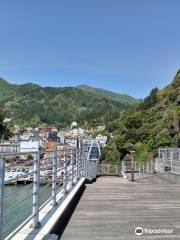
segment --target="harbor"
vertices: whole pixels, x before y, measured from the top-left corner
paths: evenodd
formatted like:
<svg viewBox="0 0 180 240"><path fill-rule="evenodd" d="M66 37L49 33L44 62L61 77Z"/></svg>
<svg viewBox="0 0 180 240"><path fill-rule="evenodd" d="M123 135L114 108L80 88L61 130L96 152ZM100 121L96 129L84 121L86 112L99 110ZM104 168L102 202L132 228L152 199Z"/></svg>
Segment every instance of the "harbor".
<svg viewBox="0 0 180 240"><path fill-rule="evenodd" d="M29 168L28 168L22 165L21 166L11 167L7 167L5 173L5 177L4 179L5 185L11 185L24 184L24 185L33 183L34 177L33 167ZM52 180L52 167L48 166L49 167L43 168L40 172L40 185L42 185L51 184ZM57 175L57 182L58 184L62 184L62 180L64 172L60 169L62 168L60 167L56 170L58 170Z"/></svg>

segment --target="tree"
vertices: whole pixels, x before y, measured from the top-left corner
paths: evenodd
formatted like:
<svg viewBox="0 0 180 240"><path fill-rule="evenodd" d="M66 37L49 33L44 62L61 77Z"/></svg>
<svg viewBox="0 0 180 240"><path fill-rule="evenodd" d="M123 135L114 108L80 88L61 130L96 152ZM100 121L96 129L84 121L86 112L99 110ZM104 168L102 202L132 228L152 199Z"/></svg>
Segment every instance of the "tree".
<svg viewBox="0 0 180 240"><path fill-rule="evenodd" d="M149 108L158 102L158 97L157 92L158 94L158 88L153 88L151 91L149 96L145 98L144 102L141 104L142 109L147 109Z"/></svg>
<svg viewBox="0 0 180 240"><path fill-rule="evenodd" d="M29 161L33 160L33 156L32 155L28 155L27 158L28 162Z"/></svg>
<svg viewBox="0 0 180 240"><path fill-rule="evenodd" d="M110 141L104 150L101 157L100 161L103 162L107 163L116 164L120 163L120 154L117 148L117 147L116 143L112 140L110 140Z"/></svg>
<svg viewBox="0 0 180 240"><path fill-rule="evenodd" d="M151 152L148 150L150 150L148 145L146 144L143 145L136 151L135 156L136 161L143 162L145 162L149 160L151 156Z"/></svg>
<svg viewBox="0 0 180 240"><path fill-rule="evenodd" d="M7 126L6 126L4 122L5 114L1 108L0 111L0 139L4 139L6 140L12 135L10 131Z"/></svg>

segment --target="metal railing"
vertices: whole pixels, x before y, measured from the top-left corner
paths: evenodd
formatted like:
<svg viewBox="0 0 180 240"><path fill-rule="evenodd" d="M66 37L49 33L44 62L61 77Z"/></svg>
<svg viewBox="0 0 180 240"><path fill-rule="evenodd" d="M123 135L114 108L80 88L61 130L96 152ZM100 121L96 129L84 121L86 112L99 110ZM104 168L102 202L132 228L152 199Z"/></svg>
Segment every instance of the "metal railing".
<svg viewBox="0 0 180 240"><path fill-rule="evenodd" d="M102 163L98 165L98 174L101 175L120 175L120 173L121 169L120 164L114 164L106 163L108 164L104 163Z"/></svg>
<svg viewBox="0 0 180 240"><path fill-rule="evenodd" d="M137 182L141 183L160 184L180 184L180 174L171 172L164 172L162 173L158 173L153 175L147 176L146 176L143 178L138 179Z"/></svg>
<svg viewBox="0 0 180 240"><path fill-rule="evenodd" d="M169 171L180 172L180 148L159 148L159 155L157 159L156 157L155 164L155 168L157 172L162 172Z"/></svg>
<svg viewBox="0 0 180 240"><path fill-rule="evenodd" d="M28 221L32 220L33 223L30 227L35 229L40 227L39 215L42 205L52 201L52 208L57 205L57 195L61 190L65 196L70 189L68 186L73 187L83 176L91 179L96 176L96 171L94 163L90 161L81 149L71 149L69 150L62 150L64 156L64 160L60 159L61 154L57 154L61 151L46 152L42 152L10 153L0 153L0 239L4 239L8 235L22 223L26 220ZM22 158L22 156L30 156L31 160L18 161L12 161L12 158ZM11 161L7 162L10 157Z"/></svg>
<svg viewBox="0 0 180 240"><path fill-rule="evenodd" d="M131 172L132 168L131 163L130 161L123 161L120 163L116 164L106 163L102 163L98 165L98 174L101 175L119 175L121 176ZM152 173L154 172L154 166L153 162L142 163L134 161L134 166L133 171L138 174L141 175L141 174Z"/></svg>

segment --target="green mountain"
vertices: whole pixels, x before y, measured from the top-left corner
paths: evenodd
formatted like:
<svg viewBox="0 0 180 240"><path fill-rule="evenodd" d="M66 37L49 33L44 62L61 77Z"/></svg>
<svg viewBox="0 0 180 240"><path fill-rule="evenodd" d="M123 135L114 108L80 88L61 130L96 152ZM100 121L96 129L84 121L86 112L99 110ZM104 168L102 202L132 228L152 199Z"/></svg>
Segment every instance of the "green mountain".
<svg viewBox="0 0 180 240"><path fill-rule="evenodd" d="M77 88L70 87L64 88L42 87L38 85L29 83L21 85L10 84L3 79L0 79L0 106L6 111L6 117L12 118L12 123L36 126L43 124L52 124L61 127L67 127L72 121L76 121L83 125L87 122L89 127L98 124L104 124L118 117L123 112L129 108L129 104L123 104L105 97L100 96L97 94L93 93Z"/></svg>
<svg viewBox="0 0 180 240"><path fill-rule="evenodd" d="M0 77L0 87L4 87L9 85L9 83L7 81Z"/></svg>
<svg viewBox="0 0 180 240"><path fill-rule="evenodd" d="M117 101L121 103L126 104L134 105L134 104L139 102L139 100L132 97L128 95L116 93L111 91L105 90L100 88L96 88L86 85L79 85L81 86L77 86L77 88L99 95L99 96L105 98L103 97L110 99L114 101Z"/></svg>
<svg viewBox="0 0 180 240"><path fill-rule="evenodd" d="M149 96L141 103L133 108L129 111L125 112L122 116L115 121L107 125L109 132L114 132L114 138L110 140L105 152L102 157L102 161L109 161L109 156L117 156L118 153L119 158L117 161L125 158L128 151L133 150L135 151L135 156L136 160L141 161L146 161L153 158L157 155L157 149L160 147L180 147L180 70L179 70L171 84L161 90L154 88L151 92ZM116 161L114 157L114 161Z"/></svg>

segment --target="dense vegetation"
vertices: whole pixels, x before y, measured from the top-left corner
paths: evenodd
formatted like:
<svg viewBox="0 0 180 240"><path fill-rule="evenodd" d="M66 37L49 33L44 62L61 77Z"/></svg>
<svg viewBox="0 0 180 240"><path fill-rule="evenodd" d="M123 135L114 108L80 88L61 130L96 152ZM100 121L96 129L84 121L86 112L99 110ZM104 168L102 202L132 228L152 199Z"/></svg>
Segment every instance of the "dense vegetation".
<svg viewBox="0 0 180 240"><path fill-rule="evenodd" d="M79 86L78 87L78 88L84 90L88 92L94 93L99 96L102 97L104 97L114 101L117 101L121 103L127 104L127 103L131 105L135 105L134 104L139 102L139 100L132 97L128 95L115 93L115 92L110 91L99 88L95 88L87 85L81 85Z"/></svg>
<svg viewBox="0 0 180 240"><path fill-rule="evenodd" d="M72 121L76 121L83 125L86 121L89 127L90 126L107 123L115 118L119 117L121 113L129 108L129 104L120 103L119 101L114 101L108 98L100 96L97 94L93 93L77 88L71 88L73 87L65 88L41 87L35 84L28 84L18 85L10 84L6 81L0 78L0 104L6 112L6 117L12 118L12 123L21 124L25 126L31 125L35 127L43 124L54 125L58 127L67 127Z"/></svg>
<svg viewBox="0 0 180 240"><path fill-rule="evenodd" d="M107 147L102 156L102 161L108 162L111 161L115 162L121 160L125 158L128 151L134 150L136 160L142 161L146 161L156 156L157 154L157 149L160 147L176 147L176 146L180 147L180 69L176 74L175 78L171 84L165 88L159 91L157 88L153 89L148 97L141 103L129 111L125 113L119 118L108 124L108 131L114 135L114 137L110 139Z"/></svg>
<svg viewBox="0 0 180 240"><path fill-rule="evenodd" d="M2 109L0 109L0 140L3 139L8 139L11 135L11 133L9 129L4 122L5 116L4 111L3 113Z"/></svg>

